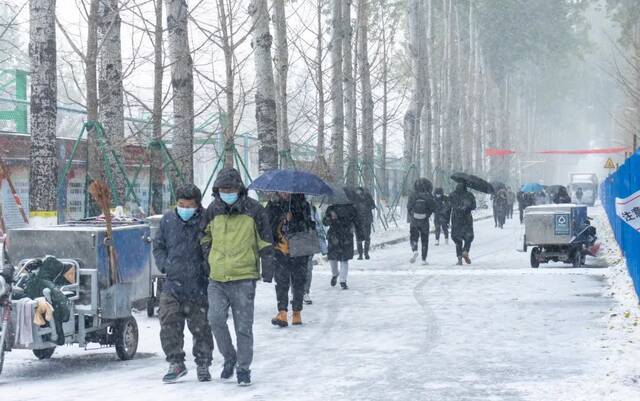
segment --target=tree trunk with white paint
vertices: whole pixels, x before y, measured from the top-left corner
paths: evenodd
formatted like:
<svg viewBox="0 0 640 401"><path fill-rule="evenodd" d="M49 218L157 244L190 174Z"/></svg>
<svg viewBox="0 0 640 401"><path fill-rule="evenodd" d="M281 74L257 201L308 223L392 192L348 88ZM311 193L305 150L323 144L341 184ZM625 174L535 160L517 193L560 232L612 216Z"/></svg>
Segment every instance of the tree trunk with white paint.
<svg viewBox="0 0 640 401"><path fill-rule="evenodd" d="M30 154L29 207L31 212L36 218L44 217L48 220L52 219L57 208L57 195L58 169L56 141L57 107L57 92L56 33L55 18L56 0L30 0L30 33L29 52L31 67L31 97L30 101L31 143ZM51 216L41 212L48 212Z"/></svg>
<svg viewBox="0 0 640 401"><path fill-rule="evenodd" d="M259 171L262 172L278 168L277 118L276 113L275 88L271 57L272 37L269 30L269 20L267 0L252 0L248 11L253 21L252 45L254 52L254 57L256 76L256 86L255 101L257 130L259 143Z"/></svg>
<svg viewBox="0 0 640 401"><path fill-rule="evenodd" d="M112 199L113 204L125 205L125 181L112 154L113 151L122 161L122 150L124 146L124 114L122 64L120 27L121 23L118 0L104 0L100 2L98 16L98 38L101 45L98 57L98 88L99 120L104 128L104 134L107 140L106 148L99 150L108 152L109 164L113 180L109 185L114 185L117 192L117 199Z"/></svg>
<svg viewBox="0 0 640 401"><path fill-rule="evenodd" d="M342 16L342 0L332 0L332 35L330 47L332 68L331 87L331 93L333 117L333 122L331 142L332 146L331 168L332 176L336 182L343 182L344 178L344 109L343 82L344 76L342 67L343 57L342 44L343 40L342 29L343 25Z"/></svg>
<svg viewBox="0 0 640 401"><path fill-rule="evenodd" d="M276 101L277 111L278 147L280 154L287 158L291 157L290 150L290 143L288 127L287 85L289 61L288 51L287 26L284 0L273 0L273 20L275 28L275 54L274 59L277 102ZM283 167L289 167L290 160L283 161L282 157L280 162Z"/></svg>
<svg viewBox="0 0 640 401"><path fill-rule="evenodd" d="M165 0L167 19L167 30L169 53L169 58L171 65L171 83L173 94L173 137L171 153L185 182L193 182L193 152L194 116L194 95L193 62L190 50L188 31L188 23L189 13L186 0Z"/></svg>

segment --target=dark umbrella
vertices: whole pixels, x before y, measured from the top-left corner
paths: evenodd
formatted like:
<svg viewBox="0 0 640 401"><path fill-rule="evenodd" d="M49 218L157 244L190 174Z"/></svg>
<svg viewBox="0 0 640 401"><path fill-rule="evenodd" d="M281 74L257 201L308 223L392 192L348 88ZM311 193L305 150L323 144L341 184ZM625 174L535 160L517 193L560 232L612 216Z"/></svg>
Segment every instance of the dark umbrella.
<svg viewBox="0 0 640 401"><path fill-rule="evenodd" d="M485 193L490 194L494 193L494 187L488 182L481 178L474 175L458 172L460 173L454 173L451 177L452 180L459 183L465 183L468 188L481 192Z"/></svg>
<svg viewBox="0 0 640 401"><path fill-rule="evenodd" d="M278 169L266 172L255 180L247 189L265 192L274 192L297 193L319 196L326 195L332 195L333 191L329 185L325 183L322 179L312 173L298 170Z"/></svg>
<svg viewBox="0 0 640 401"><path fill-rule="evenodd" d="M332 195L323 197L323 203L331 205L335 205L352 204L353 197L348 188L343 187L339 184L330 184L331 190L332 188L333 193Z"/></svg>

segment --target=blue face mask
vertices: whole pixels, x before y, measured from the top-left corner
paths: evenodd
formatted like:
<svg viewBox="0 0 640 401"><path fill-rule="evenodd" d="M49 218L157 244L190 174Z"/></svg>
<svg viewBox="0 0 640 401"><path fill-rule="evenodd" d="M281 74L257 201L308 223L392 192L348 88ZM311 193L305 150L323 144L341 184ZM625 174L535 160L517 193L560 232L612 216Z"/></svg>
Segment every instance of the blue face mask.
<svg viewBox="0 0 640 401"><path fill-rule="evenodd" d="M177 207L177 213L182 220L186 222L187 221L188 221L194 216L196 212L196 208L187 208Z"/></svg>
<svg viewBox="0 0 640 401"><path fill-rule="evenodd" d="M220 192L219 195L221 200L228 205L232 205L236 203L238 199L238 193L228 193Z"/></svg>

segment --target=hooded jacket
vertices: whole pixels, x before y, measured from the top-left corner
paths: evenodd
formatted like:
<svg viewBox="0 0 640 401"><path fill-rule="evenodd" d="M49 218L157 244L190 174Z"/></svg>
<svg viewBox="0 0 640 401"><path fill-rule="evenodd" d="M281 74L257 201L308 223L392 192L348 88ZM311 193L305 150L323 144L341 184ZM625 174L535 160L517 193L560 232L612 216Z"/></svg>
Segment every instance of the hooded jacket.
<svg viewBox="0 0 640 401"><path fill-rule="evenodd" d="M214 184L214 200L207 209L206 214L207 223L201 243L204 255L206 255L210 268L209 279L220 282L226 282L242 280L256 280L260 278L260 260L262 264L262 278L269 283L272 279L274 272L273 237L268 215L263 207L256 201L248 197L246 189L237 170L229 168L221 171ZM219 188L236 188L240 190L238 200L232 205L228 205L221 200L219 194Z"/></svg>
<svg viewBox="0 0 640 401"><path fill-rule="evenodd" d="M206 296L208 268L206 261L201 252L200 243L203 231L206 225L206 219L203 207L198 207L194 216L186 222L179 217L175 209L165 213L160 222L159 230L154 239L153 255L159 271L166 274L165 291L170 291L176 298L193 300Z"/></svg>
<svg viewBox="0 0 640 401"><path fill-rule="evenodd" d="M310 205L302 194L292 194L290 202L280 199L274 200L269 202L266 208L269 217L275 243L275 248L284 254L289 255L289 248L287 235L306 231L315 228L315 224L312 219ZM287 222L287 215L291 213L291 219Z"/></svg>

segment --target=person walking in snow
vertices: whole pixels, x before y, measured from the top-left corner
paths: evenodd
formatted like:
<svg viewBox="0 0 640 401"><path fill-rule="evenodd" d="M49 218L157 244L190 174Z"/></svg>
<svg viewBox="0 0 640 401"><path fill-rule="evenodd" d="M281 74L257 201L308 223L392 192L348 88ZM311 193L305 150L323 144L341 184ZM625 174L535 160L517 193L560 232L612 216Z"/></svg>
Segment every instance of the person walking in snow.
<svg viewBox="0 0 640 401"><path fill-rule="evenodd" d="M508 213L508 191L504 188L500 188L496 193L494 199L494 208L493 206L494 217L497 223L497 227L501 229L503 228L506 221L506 217Z"/></svg>
<svg viewBox="0 0 640 401"><path fill-rule="evenodd" d="M476 209L476 200L473 194L468 191L465 183L459 183L454 191L450 194L450 198L452 210L451 221L451 236L456 245L456 253L458 260L458 265L462 265L463 258L467 264L471 264L471 260L469 254L472 242L474 238L473 220L472 211Z"/></svg>
<svg viewBox="0 0 640 401"><path fill-rule="evenodd" d="M373 211L376 207L375 202L371 194L362 187L360 187L355 190L354 197L354 207L356 208L358 221L356 235L358 255L358 259L362 261L363 257L368 260L370 259L369 251L370 247L371 235L374 218Z"/></svg>
<svg viewBox="0 0 640 401"><path fill-rule="evenodd" d="M327 234L328 250L328 257L332 271L331 286L335 287L339 279L342 290L346 290L349 288L347 283L349 266L349 260L353 259L354 255L354 233L357 228L357 212L353 204L333 204L328 207L323 218L323 224L329 227Z"/></svg>
<svg viewBox="0 0 640 401"><path fill-rule="evenodd" d="M201 203L201 191L194 185L190 184L181 187L176 191L177 207L164 215L161 220L158 233L154 239L153 254L158 269L167 276L159 302L160 337L162 348L170 365L167 373L162 380L166 382L173 382L187 374L187 369L185 365L184 338L184 327L186 323L193 337L193 351L197 367L197 379L202 382L212 380L209 371L214 346L212 334L207 318L207 314L209 306L207 296L207 281L208 267L205 259L200 251L200 240L207 221Z"/></svg>
<svg viewBox="0 0 640 401"><path fill-rule="evenodd" d="M414 184L414 191L410 194L407 204L408 221L410 224L410 244L413 254L409 262L414 263L418 257L418 244L421 243L421 252L422 262L425 266L427 262L428 246L430 227L429 221L430 217L437 209L437 205L431 192L433 187L431 182L425 178L419 178Z"/></svg>
<svg viewBox="0 0 640 401"><path fill-rule="evenodd" d="M513 219L513 212L514 206L516 202L516 196L511 187L507 187L507 216L505 216L509 219Z"/></svg>
<svg viewBox="0 0 640 401"><path fill-rule="evenodd" d="M224 365L220 376L222 380L232 378L235 369L237 381L240 386L247 386L251 384L251 372L250 368L253 358L253 338L254 304L256 289L256 281L261 277L266 282L271 282L274 274L273 237L268 215L263 207L256 201L248 197L239 172L232 168L226 168L219 173L214 184L214 200L209 206L206 213L208 223L201 243L210 267L208 291L209 305L209 320L218 348L224 359ZM230 308L232 313L237 342L237 351L234 347L227 323Z"/></svg>
<svg viewBox="0 0 640 401"><path fill-rule="evenodd" d="M436 204L436 209L434 215L436 246L440 245L440 234L443 233L445 239L445 243L449 244L449 229L451 214L451 206L449 197L444 194L444 189L439 187L434 190L434 196Z"/></svg>
<svg viewBox="0 0 640 401"><path fill-rule="evenodd" d="M293 234L315 229L315 224L311 217L311 209L303 194L276 193L277 198L269 202L266 208L268 213L273 233L276 265L275 270L276 292L278 313L271 321L273 325L284 327L288 326L289 289L292 288L292 325L302 325L301 312L303 308L303 299L304 295L309 256L302 256L294 257L290 256L290 252L288 236Z"/></svg>
<svg viewBox="0 0 640 401"><path fill-rule="evenodd" d="M553 203L556 204L568 204L572 203L571 197L570 196L567 190L564 186L560 186L557 191L553 196Z"/></svg>

